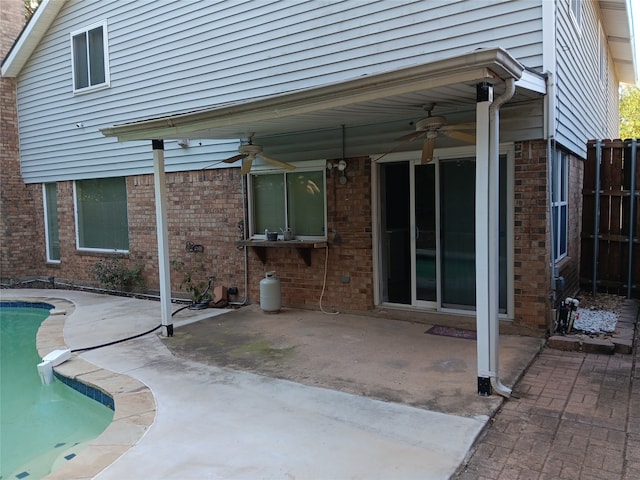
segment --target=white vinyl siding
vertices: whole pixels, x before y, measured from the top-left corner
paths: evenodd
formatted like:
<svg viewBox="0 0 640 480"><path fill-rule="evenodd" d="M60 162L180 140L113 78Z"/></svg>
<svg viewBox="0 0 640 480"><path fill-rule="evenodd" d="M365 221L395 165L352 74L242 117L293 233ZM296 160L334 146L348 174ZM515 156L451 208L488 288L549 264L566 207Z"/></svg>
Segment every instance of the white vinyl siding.
<svg viewBox="0 0 640 480"><path fill-rule="evenodd" d="M605 83L607 80L608 60L606 38L601 26L600 24L598 32L599 36L598 53L598 71L599 79L601 83Z"/></svg>
<svg viewBox="0 0 640 480"><path fill-rule="evenodd" d="M615 138L618 133L617 118L618 114L616 97L618 88L617 79L613 71L611 56L600 48L601 35L598 6L597 2L579 2L581 8L580 35L576 35L576 26L571 8L570 0L558 0L556 56L557 60L556 85L556 112L557 124L556 141L582 158L586 158L586 142L591 139L600 138ZM601 70L602 55L606 55L606 66ZM606 72L605 79L601 81L601 73Z"/></svg>
<svg viewBox="0 0 640 480"><path fill-rule="evenodd" d="M68 1L18 77L22 170L26 183L152 173L151 146L144 142L119 143L100 134L101 127L282 93L355 78L472 52L479 48L503 47L529 68L540 70L542 63L541 1L464 0L440 2L418 0L321 2L317 1L249 1L181 2L158 0L153 2L104 0L100 2ZM92 91L90 95L69 95L71 70L70 33L98 19L108 20L110 88ZM166 142L166 171L197 169L231 156L237 150L237 139L216 142L194 140L189 148L179 148L176 142Z"/></svg>

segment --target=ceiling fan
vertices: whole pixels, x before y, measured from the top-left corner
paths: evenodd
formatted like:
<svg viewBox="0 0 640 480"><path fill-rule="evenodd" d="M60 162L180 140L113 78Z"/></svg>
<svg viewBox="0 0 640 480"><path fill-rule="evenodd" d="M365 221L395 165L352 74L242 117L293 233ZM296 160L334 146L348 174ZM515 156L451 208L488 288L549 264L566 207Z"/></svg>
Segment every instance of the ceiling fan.
<svg viewBox="0 0 640 480"><path fill-rule="evenodd" d="M469 143L474 144L476 139L473 134L461 132L464 130L475 131L475 124L471 123L455 125L448 125L445 117L441 116L432 116L431 113L436 104L432 103L424 107L427 112L428 116L420 121L416 122L416 131L396 139L397 142L413 141L425 136L422 150L421 163L425 164L433 161L433 154L436 138L442 135Z"/></svg>
<svg viewBox="0 0 640 480"><path fill-rule="evenodd" d="M262 153L263 149L261 145L256 145L252 143L253 137L253 133L249 138L249 139L247 144L240 145L238 150L239 154L233 156L223 161L223 163L234 163L239 160L242 160L242 164L240 174L246 174L250 172L254 158L259 158L269 163L290 170L294 170L296 167L290 164L267 156Z"/></svg>

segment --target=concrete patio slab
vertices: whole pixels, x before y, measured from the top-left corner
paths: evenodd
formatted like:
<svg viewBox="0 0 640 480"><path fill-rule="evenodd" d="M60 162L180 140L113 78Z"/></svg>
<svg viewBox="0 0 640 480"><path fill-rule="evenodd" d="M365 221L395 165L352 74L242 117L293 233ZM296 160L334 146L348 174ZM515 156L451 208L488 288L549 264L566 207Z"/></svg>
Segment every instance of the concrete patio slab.
<svg viewBox="0 0 640 480"><path fill-rule="evenodd" d="M277 315L266 315L253 306L215 316L225 311L182 312L175 316L175 337L163 338L154 333L122 343L77 354L60 367L70 372L78 362L78 375L103 386L114 395L118 429L131 422L132 434L108 430L74 459L55 471L49 478L340 478L447 478L456 470L490 417L504 401L498 396L482 398L476 395L475 341L424 334L430 325L354 315L326 316L319 312L289 310ZM146 331L159 324L160 310L157 302L71 291L2 290L0 299L33 297L62 299L73 304L64 323L64 341L72 350L98 345ZM509 386L518 378L540 349L541 339L501 336L501 378ZM99 368L124 375L122 382L99 372ZM136 397L138 391L142 401L126 403ZM146 398L151 392L155 407ZM97 368L88 370L86 361Z"/></svg>

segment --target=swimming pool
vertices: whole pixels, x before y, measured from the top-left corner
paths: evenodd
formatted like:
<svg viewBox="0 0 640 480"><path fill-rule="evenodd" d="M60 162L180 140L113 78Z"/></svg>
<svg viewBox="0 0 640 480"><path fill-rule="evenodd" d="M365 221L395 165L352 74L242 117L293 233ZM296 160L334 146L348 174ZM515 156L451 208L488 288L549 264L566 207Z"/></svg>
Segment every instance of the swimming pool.
<svg viewBox="0 0 640 480"><path fill-rule="evenodd" d="M40 303L0 302L0 479L38 479L44 477L59 464L73 458L87 442L97 437L112 421L114 410L65 384L72 384L76 381L59 377L51 385L42 385L36 366L41 360L36 349L36 334L43 320L48 317L51 305Z"/></svg>

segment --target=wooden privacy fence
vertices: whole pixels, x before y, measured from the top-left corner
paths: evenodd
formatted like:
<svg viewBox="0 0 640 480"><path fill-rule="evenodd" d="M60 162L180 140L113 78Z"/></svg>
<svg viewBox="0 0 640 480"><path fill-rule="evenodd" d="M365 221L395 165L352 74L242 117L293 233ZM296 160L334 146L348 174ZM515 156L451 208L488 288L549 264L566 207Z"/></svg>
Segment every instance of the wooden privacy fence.
<svg viewBox="0 0 640 480"><path fill-rule="evenodd" d="M584 167L580 275L581 287L593 293L602 292L613 293L631 298L640 296L640 145L638 140L594 140L587 143L587 158Z"/></svg>

